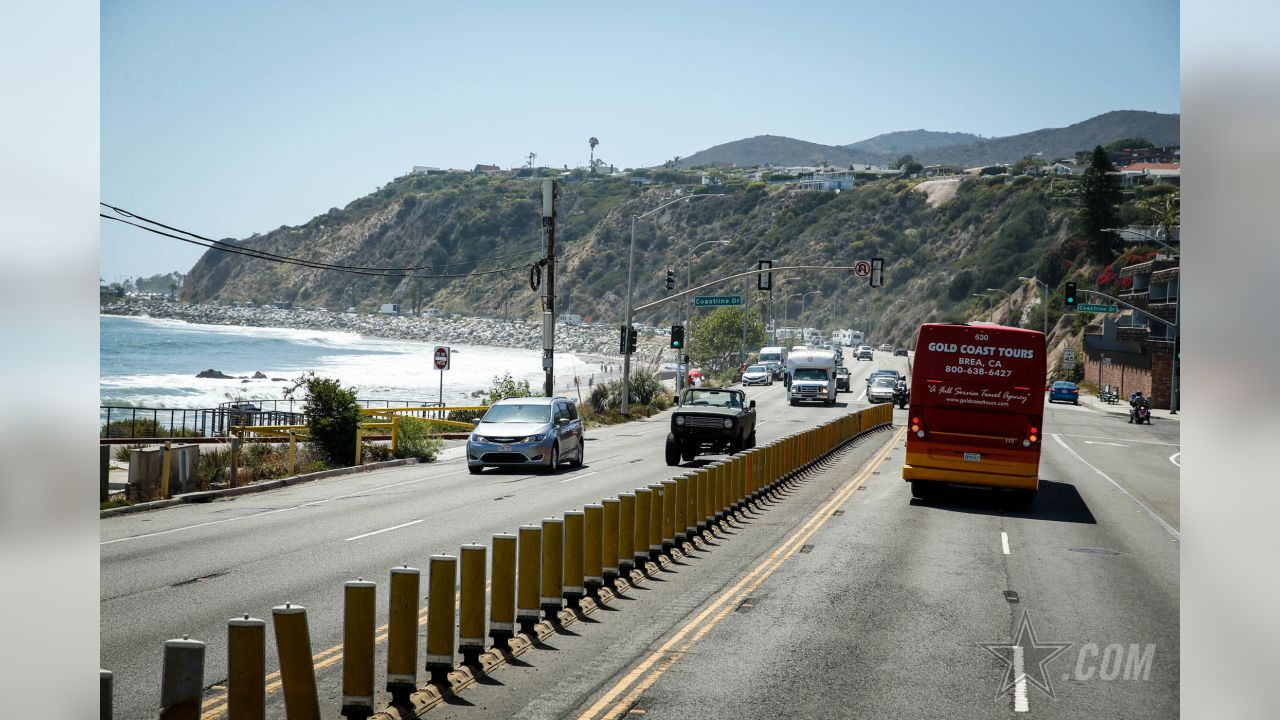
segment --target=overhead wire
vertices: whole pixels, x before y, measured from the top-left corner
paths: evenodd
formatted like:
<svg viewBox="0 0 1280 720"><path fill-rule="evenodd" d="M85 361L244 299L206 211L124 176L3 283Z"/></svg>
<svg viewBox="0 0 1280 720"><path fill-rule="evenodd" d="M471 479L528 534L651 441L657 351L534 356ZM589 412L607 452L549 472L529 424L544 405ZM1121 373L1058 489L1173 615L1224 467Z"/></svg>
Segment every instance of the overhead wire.
<svg viewBox="0 0 1280 720"><path fill-rule="evenodd" d="M121 215L173 231L165 232L152 227L100 212L100 217L135 227L159 235L207 248L253 258L317 269L385 277L407 277L421 279L442 279L495 274L528 268L529 264L461 273L442 273L429 275L415 274L418 270L427 269L435 270L435 266L425 265L406 268L382 268L340 265L282 255L209 238L155 221L119 207L100 202L104 206ZM539 252L536 247L527 250L443 264L442 268L471 264Z"/></svg>

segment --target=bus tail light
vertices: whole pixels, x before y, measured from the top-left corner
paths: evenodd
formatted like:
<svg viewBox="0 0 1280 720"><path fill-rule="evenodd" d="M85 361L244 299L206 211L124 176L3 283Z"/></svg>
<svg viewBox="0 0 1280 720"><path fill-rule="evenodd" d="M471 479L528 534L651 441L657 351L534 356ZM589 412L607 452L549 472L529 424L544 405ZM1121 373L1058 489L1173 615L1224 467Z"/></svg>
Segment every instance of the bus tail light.
<svg viewBox="0 0 1280 720"><path fill-rule="evenodd" d="M926 434L922 420L922 418L918 415L912 415L910 422L910 430L919 438L924 438Z"/></svg>
<svg viewBox="0 0 1280 720"><path fill-rule="evenodd" d="M1040 441L1041 434L1039 426L1042 418L1032 417L1028 423L1025 437L1023 443L1023 447L1030 447Z"/></svg>

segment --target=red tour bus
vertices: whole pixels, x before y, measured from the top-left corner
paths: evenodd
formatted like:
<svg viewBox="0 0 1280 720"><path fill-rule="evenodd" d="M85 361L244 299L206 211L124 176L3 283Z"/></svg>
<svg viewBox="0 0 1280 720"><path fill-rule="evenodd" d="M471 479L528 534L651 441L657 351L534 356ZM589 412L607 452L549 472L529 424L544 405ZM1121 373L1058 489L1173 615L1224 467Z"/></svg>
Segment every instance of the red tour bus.
<svg viewBox="0 0 1280 720"><path fill-rule="evenodd" d="M903 478L911 483L913 496L923 498L946 483L1005 489L1018 493L1022 501L1029 502L1038 488L1038 478L1046 369L1044 334L1039 332L996 325L924 324L919 328L913 364L908 432Z"/></svg>

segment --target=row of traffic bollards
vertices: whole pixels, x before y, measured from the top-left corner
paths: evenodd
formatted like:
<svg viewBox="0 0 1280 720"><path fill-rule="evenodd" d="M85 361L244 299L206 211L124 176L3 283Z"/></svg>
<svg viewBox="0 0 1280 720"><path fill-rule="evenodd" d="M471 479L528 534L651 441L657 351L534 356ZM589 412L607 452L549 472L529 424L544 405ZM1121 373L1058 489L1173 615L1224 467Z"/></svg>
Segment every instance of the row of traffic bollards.
<svg viewBox="0 0 1280 720"><path fill-rule="evenodd" d="M518 633L536 641L539 622L558 624L561 611L581 612L585 602L601 602L660 568L663 558L676 559L762 501L771 501L806 469L862 432L891 423L892 406L878 405L643 487L517 529L517 533L492 535L490 548L479 544L462 545L457 556L441 554L429 557L424 658L419 666L420 570L406 565L390 569L386 637L385 689L391 696L391 707L413 708L421 666L436 694L446 691L459 654L464 667L479 668L489 638L492 651L505 657ZM233 720L262 720L268 690L265 659L266 622L246 615L228 621L228 670L225 696L203 702L204 642L185 637L164 643L160 717L166 720L195 720L221 709ZM362 720L375 715L376 583L362 578L344 584L341 712L344 717ZM321 712L305 607L288 603L271 609L287 720L318 720ZM111 719L111 672L101 671L102 718Z"/></svg>

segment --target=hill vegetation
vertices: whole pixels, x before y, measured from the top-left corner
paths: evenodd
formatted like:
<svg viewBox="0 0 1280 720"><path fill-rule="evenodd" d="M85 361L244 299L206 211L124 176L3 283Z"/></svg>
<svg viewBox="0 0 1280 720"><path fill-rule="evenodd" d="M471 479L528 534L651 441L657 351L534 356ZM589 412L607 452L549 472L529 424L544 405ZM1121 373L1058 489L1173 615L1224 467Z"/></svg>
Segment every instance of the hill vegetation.
<svg viewBox="0 0 1280 720"><path fill-rule="evenodd" d="M885 257L884 288L870 288L866 280L831 271L782 276L767 312L780 323L797 324L800 305L795 293L822 291L805 302L804 325L862 329L878 341L906 344L921 321L973 319L985 313L988 300L971 297L989 288L1016 289L1019 276L1036 275L1054 288L1070 276L1092 283L1119 251L1088 246L1088 229L1079 220L1080 179L997 175L963 180L952 198L932 208L914 180L896 179L868 182L845 192L804 191L747 180L744 175L718 174L719 187L700 186L701 173L660 170L644 173L653 185L637 185L627 178L578 176L566 179L559 208L556 282L557 310L616 325L622 321L632 219L679 193L724 193L673 205L635 224L635 304L663 299L666 268L675 268L681 289L690 275L694 283L750 269L758 258L773 259L779 265L851 265L858 259ZM408 313L430 308L467 315L536 319L541 311L540 296L529 287L529 265L543 255L539 181L455 174L403 176L340 209L335 208L299 227L284 227L236 244L287 256L367 268L418 268L415 278L342 273L282 264L216 251L208 252L190 269L182 296L191 302L292 302L295 306L374 311L381 303L398 303ZM1144 221L1144 203L1170 192L1166 186L1125 191L1108 223ZM664 305L638 315L638 320L657 327L673 324L681 313ZM745 295L753 308L759 301L750 282L732 281L717 292ZM690 259L689 250L707 240L728 240L728 245L705 245Z"/></svg>

